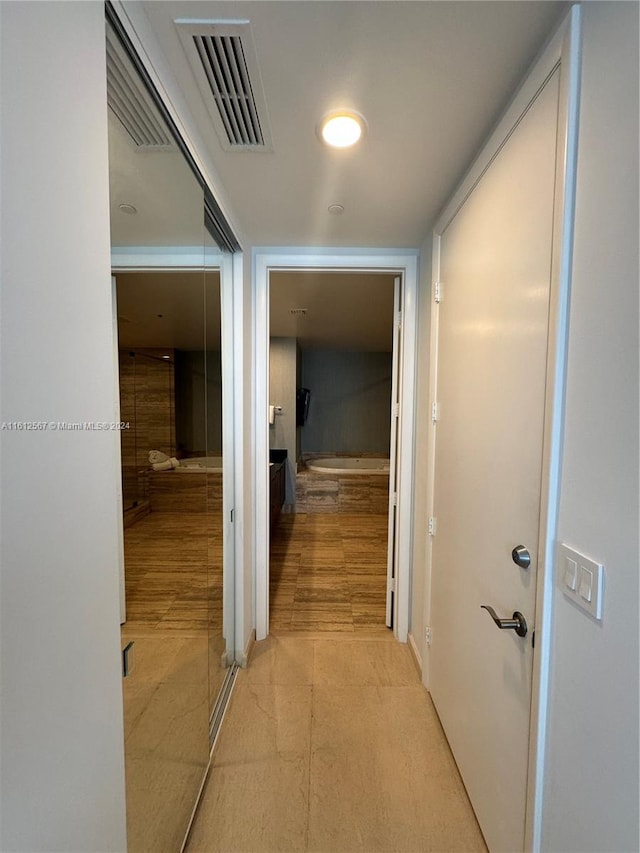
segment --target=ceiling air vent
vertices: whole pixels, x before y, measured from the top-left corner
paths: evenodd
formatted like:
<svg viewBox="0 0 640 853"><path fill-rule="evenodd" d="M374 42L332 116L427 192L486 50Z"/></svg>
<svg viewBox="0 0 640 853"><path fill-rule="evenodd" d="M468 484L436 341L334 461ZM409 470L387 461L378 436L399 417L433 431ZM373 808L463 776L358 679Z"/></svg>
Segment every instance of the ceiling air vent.
<svg viewBox="0 0 640 853"><path fill-rule="evenodd" d="M109 106L139 149L165 150L174 148L173 142L148 94L144 88L124 51L108 27L106 48L107 58L107 98Z"/></svg>
<svg viewBox="0 0 640 853"><path fill-rule="evenodd" d="M272 150L271 140L264 97L249 22L208 22L178 20L176 24L192 68L223 148L230 151Z"/></svg>

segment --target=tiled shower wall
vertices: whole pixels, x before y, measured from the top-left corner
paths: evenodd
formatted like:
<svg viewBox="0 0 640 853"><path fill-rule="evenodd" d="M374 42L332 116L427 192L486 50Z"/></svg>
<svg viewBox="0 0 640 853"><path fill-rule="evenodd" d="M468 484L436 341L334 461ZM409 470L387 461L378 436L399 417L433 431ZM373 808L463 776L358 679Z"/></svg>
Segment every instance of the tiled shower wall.
<svg viewBox="0 0 640 853"><path fill-rule="evenodd" d="M175 455L175 404L173 350L128 349L119 351L120 391L120 419L131 426L121 432L122 471L123 479L123 500L125 509L135 503L147 499L148 455L150 450L159 450L170 456ZM167 354L172 357L168 360L161 358Z"/></svg>

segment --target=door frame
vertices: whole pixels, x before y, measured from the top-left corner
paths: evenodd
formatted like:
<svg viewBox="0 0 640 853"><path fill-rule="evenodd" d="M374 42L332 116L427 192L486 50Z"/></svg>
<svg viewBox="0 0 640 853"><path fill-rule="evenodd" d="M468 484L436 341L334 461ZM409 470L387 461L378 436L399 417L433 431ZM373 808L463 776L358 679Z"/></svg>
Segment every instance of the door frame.
<svg viewBox="0 0 640 853"><path fill-rule="evenodd" d="M389 495L387 534L387 576L385 614L385 625L393 629L396 614L395 603L396 577L396 566L398 562L397 538L395 534L397 517L396 497L397 467L399 444L398 434L402 380L399 362L402 343L402 279L397 275L394 279L393 331L390 430Z"/></svg>
<svg viewBox="0 0 640 853"><path fill-rule="evenodd" d="M407 642L410 601L410 576L413 530L413 487L414 465L415 393L417 352L418 251L385 249L254 248L253 253L253 301L254 333L253 372L254 402L252 437L255 592L255 623L257 640L265 639L269 631L269 451L268 416L269 360L269 276L271 271L293 271L383 272L401 276L403 290L403 343L400 355L401 381L400 421L398 436L397 570L394 603L394 635L401 642Z"/></svg>
<svg viewBox="0 0 640 853"><path fill-rule="evenodd" d="M234 280L238 280L241 273L241 258L208 246L178 247L113 247L111 253L111 266L112 278L120 272L176 272L181 271L195 273L218 269L220 276L221 324L222 418L223 470L223 635L226 641L226 664L231 665L237 657L236 616L236 533L233 521L233 510L235 503L237 467L236 456L238 450L235 438L237 417L237 396L234 392L237 383L238 357L236 349L232 344L237 336L234 332L234 308L233 304ZM115 322L115 359L118 354L117 315ZM113 310L117 313L115 285L112 289ZM121 594L121 611L123 614L126 603L123 588ZM123 536L122 520L119 536Z"/></svg>
<svg viewBox="0 0 640 853"><path fill-rule="evenodd" d="M542 811L550 666L553 652L551 635L557 522L560 487L568 331L576 178L581 59L581 8L574 5L532 67L500 121L437 221L433 232L431 333L429 379L429 400L434 404L438 398L438 354L439 302L446 299L446 283L440 284L440 237L500 151L550 75L560 67L560 83L556 161L557 166L553 221L551 276L541 492L535 615L535 637L529 741L529 756L525 826L525 851L542 850ZM435 462L437 423L428 424L428 516L434 515ZM432 536L427 543L427 594L425 602L425 624L430 625L432 564ZM429 650L427 646L423 679L429 688Z"/></svg>
<svg viewBox="0 0 640 853"><path fill-rule="evenodd" d="M126 590L125 567L124 538L124 510L122 476L122 461L121 436L119 432L114 432L115 455L117 459L116 480L116 493L118 512L117 544L119 568L119 592L120 624L123 625L126 621ZM121 420L120 413L120 382L119 343L117 313L117 293L116 278L112 270L111 281L113 353L114 365L114 422L119 424Z"/></svg>

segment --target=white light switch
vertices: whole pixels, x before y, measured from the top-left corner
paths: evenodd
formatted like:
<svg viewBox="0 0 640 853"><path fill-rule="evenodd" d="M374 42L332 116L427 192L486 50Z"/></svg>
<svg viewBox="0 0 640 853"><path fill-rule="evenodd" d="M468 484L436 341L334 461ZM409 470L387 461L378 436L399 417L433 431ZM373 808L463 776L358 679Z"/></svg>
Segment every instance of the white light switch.
<svg viewBox="0 0 640 853"><path fill-rule="evenodd" d="M560 544L558 548L558 581L563 593L585 611L598 620L602 620L602 613L604 578L604 566L564 544Z"/></svg>
<svg viewBox="0 0 640 853"><path fill-rule="evenodd" d="M590 603L592 599L592 595L593 573L583 566L580 566L580 581L579 594L586 602Z"/></svg>
<svg viewBox="0 0 640 853"><path fill-rule="evenodd" d="M577 583L578 569L576 561L566 556L564 560L565 566L564 579L566 587L572 591L576 591Z"/></svg>

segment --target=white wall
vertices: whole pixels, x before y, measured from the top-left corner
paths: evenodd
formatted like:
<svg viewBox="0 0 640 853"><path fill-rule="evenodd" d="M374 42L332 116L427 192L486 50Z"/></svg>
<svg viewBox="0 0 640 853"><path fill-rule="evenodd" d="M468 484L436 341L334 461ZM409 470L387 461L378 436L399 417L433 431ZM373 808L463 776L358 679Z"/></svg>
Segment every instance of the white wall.
<svg viewBox="0 0 640 853"><path fill-rule="evenodd" d="M414 479L414 495L413 520L414 530L411 569L411 607L409 633L422 666L426 667L425 642L425 614L429 612L428 592L429 586L426 576L428 537L427 530L428 506L428 479L425 474L428 470L428 442L427 425L431 419L429 392L431 298L431 276L432 238L429 234L420 251L419 276L417 363L415 435L415 469L418 474ZM423 680L427 683L428 673L423 672Z"/></svg>
<svg viewBox="0 0 640 853"><path fill-rule="evenodd" d="M1 660L2 664L1 791L0 849L4 851L123 851L126 847L119 626L117 526L118 434L110 432L5 431L0 432L2 504ZM116 383L113 353L109 243L107 128L103 6L98 3L3 3L1 7L2 139L2 421L112 421Z"/></svg>
<svg viewBox="0 0 640 853"><path fill-rule="evenodd" d="M566 418L558 539L605 563L606 579L603 620L600 625L578 610L558 591L555 596L554 639L543 821L543 849L548 852L638 851L638 622L638 471L638 6L634 3L584 3L584 43L577 186L577 202L570 321Z"/></svg>

